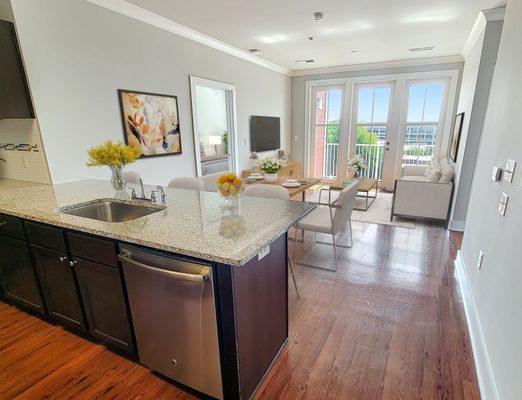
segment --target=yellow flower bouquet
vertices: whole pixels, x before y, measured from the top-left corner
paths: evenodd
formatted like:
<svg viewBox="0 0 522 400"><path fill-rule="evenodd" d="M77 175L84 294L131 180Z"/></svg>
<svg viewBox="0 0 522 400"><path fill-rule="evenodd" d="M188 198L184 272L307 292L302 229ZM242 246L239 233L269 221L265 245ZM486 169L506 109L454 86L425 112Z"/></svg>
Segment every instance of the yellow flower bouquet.
<svg viewBox="0 0 522 400"><path fill-rule="evenodd" d="M142 155L135 148L125 145L120 142L114 143L110 140L107 140L104 144L92 147L88 151L89 159L86 165L90 167L97 166L109 166L112 171L112 175L111 182L116 190L122 190L125 184L125 180L122 175L122 170L125 165L132 163Z"/></svg>

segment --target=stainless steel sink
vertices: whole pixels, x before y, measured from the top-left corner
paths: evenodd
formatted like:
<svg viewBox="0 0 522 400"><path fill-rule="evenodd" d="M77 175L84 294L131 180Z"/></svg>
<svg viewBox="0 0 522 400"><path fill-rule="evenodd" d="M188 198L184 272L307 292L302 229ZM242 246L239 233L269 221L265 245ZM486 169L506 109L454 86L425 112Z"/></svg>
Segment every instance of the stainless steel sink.
<svg viewBox="0 0 522 400"><path fill-rule="evenodd" d="M165 206L154 205L136 204L110 199L99 199L85 203L82 203L57 209L56 211L71 215L108 222L123 222L132 220L161 211L165 209Z"/></svg>

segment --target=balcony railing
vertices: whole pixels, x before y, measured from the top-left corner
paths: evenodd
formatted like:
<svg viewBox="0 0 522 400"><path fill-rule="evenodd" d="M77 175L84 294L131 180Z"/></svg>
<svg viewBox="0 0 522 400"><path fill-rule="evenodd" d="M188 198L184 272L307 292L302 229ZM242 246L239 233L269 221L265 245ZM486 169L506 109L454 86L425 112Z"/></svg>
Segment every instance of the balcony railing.
<svg viewBox="0 0 522 400"><path fill-rule="evenodd" d="M325 143L324 149L323 166L323 178L331 179L335 179L337 176L338 152L339 143Z"/></svg>
<svg viewBox="0 0 522 400"><path fill-rule="evenodd" d="M360 172L359 176L378 180L382 180L383 167L386 145L383 143L375 144L356 144L356 154L361 155L367 164L367 168ZM404 146L403 160L402 165L428 165L432 159L435 146L431 145L408 144ZM338 151L339 147L338 143L326 143L324 147L323 178L333 179L337 178Z"/></svg>

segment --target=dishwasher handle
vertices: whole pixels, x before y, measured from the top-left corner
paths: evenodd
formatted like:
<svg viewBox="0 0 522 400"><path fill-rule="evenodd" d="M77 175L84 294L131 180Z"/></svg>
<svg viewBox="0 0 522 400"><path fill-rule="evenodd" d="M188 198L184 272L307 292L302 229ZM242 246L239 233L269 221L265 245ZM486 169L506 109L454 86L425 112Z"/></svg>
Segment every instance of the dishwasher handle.
<svg viewBox="0 0 522 400"><path fill-rule="evenodd" d="M135 260L131 258L131 254L128 253L124 255L120 254L117 256L120 261L128 263L136 267L148 270L154 273L162 275L174 279L199 283L203 283L209 279L209 275L207 274L202 275L190 274L157 268L149 265L144 264Z"/></svg>

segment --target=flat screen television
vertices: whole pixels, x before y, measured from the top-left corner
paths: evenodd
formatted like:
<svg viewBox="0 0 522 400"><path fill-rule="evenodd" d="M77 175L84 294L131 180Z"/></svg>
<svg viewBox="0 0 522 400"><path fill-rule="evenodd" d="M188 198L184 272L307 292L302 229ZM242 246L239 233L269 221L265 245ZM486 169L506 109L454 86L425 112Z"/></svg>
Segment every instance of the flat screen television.
<svg viewBox="0 0 522 400"><path fill-rule="evenodd" d="M260 152L280 149L280 117L255 116L251 116L250 121L250 135L251 151Z"/></svg>

